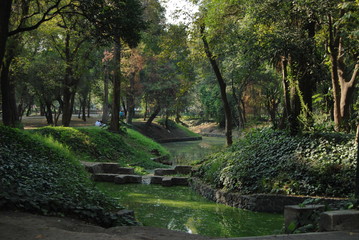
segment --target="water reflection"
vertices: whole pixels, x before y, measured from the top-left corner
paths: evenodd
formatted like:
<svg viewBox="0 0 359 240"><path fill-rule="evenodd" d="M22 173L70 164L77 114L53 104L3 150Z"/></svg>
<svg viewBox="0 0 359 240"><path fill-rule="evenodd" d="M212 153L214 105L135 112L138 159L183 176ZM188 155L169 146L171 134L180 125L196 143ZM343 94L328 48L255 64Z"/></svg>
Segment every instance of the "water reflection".
<svg viewBox="0 0 359 240"><path fill-rule="evenodd" d="M202 141L189 141L183 142L163 143L162 145L170 151L173 161L174 165L186 165L191 163L194 161L202 159L206 155L222 148L225 146L225 138L217 137L203 137Z"/></svg>
<svg viewBox="0 0 359 240"><path fill-rule="evenodd" d="M211 202L198 195L187 187L164 187L156 185L117 185L109 183L98 183L99 187L118 199L121 204L127 208L135 210L136 218L146 226L151 226L165 228L213 237L235 237L267 235L278 233L282 227L283 217L277 214L257 213L230 207L224 205Z"/></svg>

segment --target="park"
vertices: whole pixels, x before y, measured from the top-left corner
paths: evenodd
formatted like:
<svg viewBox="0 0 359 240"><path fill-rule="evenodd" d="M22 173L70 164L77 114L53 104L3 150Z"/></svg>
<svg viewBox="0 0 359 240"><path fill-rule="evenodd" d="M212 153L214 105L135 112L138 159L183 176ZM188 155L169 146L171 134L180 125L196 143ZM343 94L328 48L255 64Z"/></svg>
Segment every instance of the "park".
<svg viewBox="0 0 359 240"><path fill-rule="evenodd" d="M359 93L358 89L359 53L359 4L358 0L232 1L223 0L183 1L181 8L174 1L151 0L51 0L24 1L2 0L0 6L0 239L9 239L234 239L336 239L359 239Z"/></svg>

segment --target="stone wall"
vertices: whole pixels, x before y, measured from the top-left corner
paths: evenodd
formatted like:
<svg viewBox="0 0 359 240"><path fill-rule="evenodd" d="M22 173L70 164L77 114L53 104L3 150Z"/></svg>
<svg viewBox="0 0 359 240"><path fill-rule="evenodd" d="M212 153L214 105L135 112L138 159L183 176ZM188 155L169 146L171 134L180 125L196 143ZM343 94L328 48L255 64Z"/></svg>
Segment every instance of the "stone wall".
<svg viewBox="0 0 359 240"><path fill-rule="evenodd" d="M226 192L222 190L214 189L210 186L202 182L196 178L191 178L190 182L190 186L198 193L204 197L210 200L215 202L225 204L234 207L260 212L279 213L283 213L285 205L296 205L301 203L307 199L320 199L320 203L331 206L333 208L337 208L342 205L349 201L345 199L325 198L317 198L301 196L293 196L270 194L263 194L241 195L237 193L232 193Z"/></svg>

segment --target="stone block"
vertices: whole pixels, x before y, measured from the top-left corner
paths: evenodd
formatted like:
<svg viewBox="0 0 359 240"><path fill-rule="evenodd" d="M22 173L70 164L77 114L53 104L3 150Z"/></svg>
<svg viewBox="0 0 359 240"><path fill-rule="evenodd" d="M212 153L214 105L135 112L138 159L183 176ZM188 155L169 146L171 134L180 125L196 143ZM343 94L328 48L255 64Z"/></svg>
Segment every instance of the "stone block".
<svg viewBox="0 0 359 240"><path fill-rule="evenodd" d="M117 175L114 179L114 183L119 184L136 183L142 183L142 177L137 175Z"/></svg>
<svg viewBox="0 0 359 240"><path fill-rule="evenodd" d="M152 176L151 179L150 184L162 184L162 181L163 177L161 176Z"/></svg>
<svg viewBox="0 0 359 240"><path fill-rule="evenodd" d="M339 210L337 211L330 211L324 212L320 215L320 219L319 226L320 231L332 231L353 230L358 230L359 228L359 211L357 210Z"/></svg>
<svg viewBox="0 0 359 240"><path fill-rule="evenodd" d="M134 168L131 168L121 167L116 163L103 163L101 164L102 172L105 173L122 174L134 174Z"/></svg>
<svg viewBox="0 0 359 240"><path fill-rule="evenodd" d="M154 175L157 176L173 175L177 174L175 173L177 172L173 169L155 169L154 171Z"/></svg>
<svg viewBox="0 0 359 240"><path fill-rule="evenodd" d="M192 169L192 166L178 165L180 166L176 166L174 169L177 173L178 174L190 174Z"/></svg>
<svg viewBox="0 0 359 240"><path fill-rule="evenodd" d="M184 177L172 177L172 186L187 186L189 185L188 180L188 178Z"/></svg>
<svg viewBox="0 0 359 240"><path fill-rule="evenodd" d="M114 180L117 175L118 174L112 174L102 173L98 173L93 175L93 180L99 182L114 182Z"/></svg>
<svg viewBox="0 0 359 240"><path fill-rule="evenodd" d="M323 205L308 205L304 206L296 205L287 205L289 206L285 206L284 210L285 228L285 232L290 233L294 230L309 224L314 224L316 220L320 213L324 211L325 206Z"/></svg>
<svg viewBox="0 0 359 240"><path fill-rule="evenodd" d="M172 177L164 177L162 180L162 186L169 187L173 186L172 183Z"/></svg>

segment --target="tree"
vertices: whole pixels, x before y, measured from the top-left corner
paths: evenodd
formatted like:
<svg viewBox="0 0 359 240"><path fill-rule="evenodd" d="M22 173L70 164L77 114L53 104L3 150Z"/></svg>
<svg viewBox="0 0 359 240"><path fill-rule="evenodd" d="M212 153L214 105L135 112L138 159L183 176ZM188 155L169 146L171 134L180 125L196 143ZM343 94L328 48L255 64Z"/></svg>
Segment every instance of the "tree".
<svg viewBox="0 0 359 240"><path fill-rule="evenodd" d="M10 67L11 61L10 61L12 53L10 51L8 60L4 67L3 62L7 46L8 38L19 35L24 32L35 30L43 23L50 20L67 7L70 3L64 4L62 0L38 1L23 1L17 2L10 0L5 0L0 2L0 54L1 82L2 112L4 125L15 127L18 120L18 117L16 112L15 91L15 83L10 81L8 77L8 68Z"/></svg>
<svg viewBox="0 0 359 240"><path fill-rule="evenodd" d="M135 47L139 43L141 31L146 27L142 17L143 11L141 4L138 0L126 0L116 1L112 0L108 1L96 0L83 0L81 3L80 8L85 16L92 24L95 28L96 32L95 36L97 36L100 40L114 43L114 60L116 64L114 71L113 82L113 96L111 120L110 127L109 129L114 132L119 132L120 128L119 117L120 108L121 74L121 51L123 42L131 47Z"/></svg>
<svg viewBox="0 0 359 240"><path fill-rule="evenodd" d="M226 142L228 146L231 146L233 142L232 137L232 115L230 106L227 97L226 88L226 84L223 78L217 63L210 49L205 33L205 26L204 24L200 26L200 31L202 40L204 45L204 49L206 53L208 59L216 76L220 89L222 101L224 109L225 115L225 126L226 138Z"/></svg>

